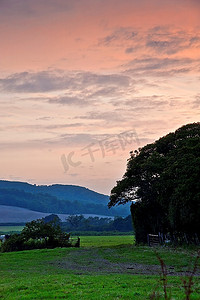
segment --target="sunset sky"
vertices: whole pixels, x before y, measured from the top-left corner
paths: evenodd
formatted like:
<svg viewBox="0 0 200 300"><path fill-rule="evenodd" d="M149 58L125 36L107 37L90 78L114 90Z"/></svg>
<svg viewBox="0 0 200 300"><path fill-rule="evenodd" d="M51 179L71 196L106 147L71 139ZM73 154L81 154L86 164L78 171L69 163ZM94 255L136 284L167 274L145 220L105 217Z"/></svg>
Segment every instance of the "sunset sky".
<svg viewBox="0 0 200 300"><path fill-rule="evenodd" d="M200 121L200 0L194 0L37 0L0 0L0 179L25 181L38 184L51 184L56 183L80 185L109 195L111 189L124 173L129 152L155 140L185 124Z"/></svg>

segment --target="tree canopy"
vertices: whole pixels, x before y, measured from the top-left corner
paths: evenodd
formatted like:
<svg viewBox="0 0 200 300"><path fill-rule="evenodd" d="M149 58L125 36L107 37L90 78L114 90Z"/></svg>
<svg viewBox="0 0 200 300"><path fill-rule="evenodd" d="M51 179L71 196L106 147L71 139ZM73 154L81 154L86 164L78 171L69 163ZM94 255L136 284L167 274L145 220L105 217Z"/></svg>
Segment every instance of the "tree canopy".
<svg viewBox="0 0 200 300"><path fill-rule="evenodd" d="M178 235L179 239L186 235L192 238L196 235L197 240L200 233L200 136L200 122L186 125L154 142L143 147L133 152L127 163L127 169L123 177L111 191L110 201L108 205L110 207L132 201L131 209L136 235L137 242L146 242L147 233L171 233L171 237Z"/></svg>

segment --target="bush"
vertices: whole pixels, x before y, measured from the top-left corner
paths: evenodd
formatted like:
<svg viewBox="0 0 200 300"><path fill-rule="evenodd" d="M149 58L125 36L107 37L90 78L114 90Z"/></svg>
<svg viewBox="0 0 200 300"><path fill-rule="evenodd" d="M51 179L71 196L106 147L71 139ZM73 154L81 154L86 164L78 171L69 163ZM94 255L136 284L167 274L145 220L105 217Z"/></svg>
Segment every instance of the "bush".
<svg viewBox="0 0 200 300"><path fill-rule="evenodd" d="M6 241L2 243L1 247L1 251L3 252L7 252L18 251L24 250L24 237L22 235L18 234L14 234L10 236Z"/></svg>
<svg viewBox="0 0 200 300"><path fill-rule="evenodd" d="M42 220L38 219L38 220L27 223L23 230L20 234L12 234L9 239L6 240L1 246L1 252L6 252L26 250L37 249L49 248L64 247L72 247L72 244L69 239L71 234L63 233L59 225L53 222L46 223Z"/></svg>

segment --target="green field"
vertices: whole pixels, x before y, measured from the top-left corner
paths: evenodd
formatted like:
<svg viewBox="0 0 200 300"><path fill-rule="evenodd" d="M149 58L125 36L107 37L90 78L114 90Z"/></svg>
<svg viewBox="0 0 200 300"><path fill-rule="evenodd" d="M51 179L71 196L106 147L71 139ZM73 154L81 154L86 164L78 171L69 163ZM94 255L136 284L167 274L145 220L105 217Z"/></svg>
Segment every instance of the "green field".
<svg viewBox="0 0 200 300"><path fill-rule="evenodd" d="M134 237L129 235L125 236L81 236L81 247L107 247L120 245L125 244L130 244L130 245L134 243Z"/></svg>
<svg viewBox="0 0 200 300"><path fill-rule="evenodd" d="M0 299L88 299L148 299L151 293L155 290L159 292L163 296L159 299L164 299L159 274L160 267L153 248L133 246L133 237L129 236L96 237L81 237L81 248L59 248L51 250L36 250L7 253L0 253ZM184 299L184 291L180 277L193 263L195 256L196 250L174 249L165 249L163 248L158 251L165 261L171 274L168 278L168 285L172 292L173 299ZM199 299L199 277L195 277L193 289L194 289L191 299ZM197 273L200 274L199 268Z"/></svg>
<svg viewBox="0 0 200 300"><path fill-rule="evenodd" d="M0 233L4 233L3 234L7 233L11 233L15 232L17 233L22 231L24 227L25 226L0 226Z"/></svg>

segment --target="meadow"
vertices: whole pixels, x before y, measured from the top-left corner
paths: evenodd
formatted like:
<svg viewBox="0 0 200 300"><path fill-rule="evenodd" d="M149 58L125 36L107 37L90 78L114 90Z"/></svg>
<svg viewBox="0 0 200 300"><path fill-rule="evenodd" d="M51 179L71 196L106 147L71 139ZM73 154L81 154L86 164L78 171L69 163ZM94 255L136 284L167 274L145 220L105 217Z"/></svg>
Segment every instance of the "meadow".
<svg viewBox="0 0 200 300"><path fill-rule="evenodd" d="M36 250L7 253L0 253L0 299L91 299L148 299L153 291L159 292L163 300L162 280L160 282L160 269L159 262L156 257L154 249L144 246L136 246L133 244L134 236L99 236L91 237L81 237L81 248L61 248ZM184 291L183 284L181 280L188 268L191 268L196 254L196 249L172 248L160 248L157 250L169 269L168 284L174 299L184 299ZM194 281L193 292L191 299L199 299L200 286L199 281L199 276L195 276ZM196 275L200 275L199 267Z"/></svg>
<svg viewBox="0 0 200 300"><path fill-rule="evenodd" d="M11 233L19 233L23 230L24 226L19 226L15 225L17 226L0 226L0 233L4 234Z"/></svg>

